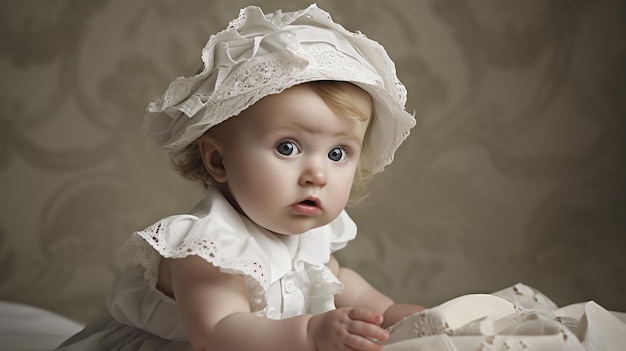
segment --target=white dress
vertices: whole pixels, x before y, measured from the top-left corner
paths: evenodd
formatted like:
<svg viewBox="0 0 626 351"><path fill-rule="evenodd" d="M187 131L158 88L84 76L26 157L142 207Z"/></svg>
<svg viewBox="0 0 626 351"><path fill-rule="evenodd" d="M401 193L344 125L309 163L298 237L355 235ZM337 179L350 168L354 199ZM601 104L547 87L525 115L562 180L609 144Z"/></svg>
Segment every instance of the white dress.
<svg viewBox="0 0 626 351"><path fill-rule="evenodd" d="M356 226L344 210L332 223L299 235L287 236L276 236L259 227L237 212L217 190L209 188L206 198L193 208L189 214L172 216L162 219L145 230L133 233L127 244L137 249L140 264L119 277L113 285L107 300L107 309L83 330L66 341L58 350L190 350L178 312L176 302L156 289L159 261L163 258L180 258L195 254L203 258L224 272L243 276L249 290L251 311L258 315L273 319L282 319L306 313L314 314L334 309L334 295L342 291L343 286L326 266L332 253L342 248L356 236Z"/></svg>

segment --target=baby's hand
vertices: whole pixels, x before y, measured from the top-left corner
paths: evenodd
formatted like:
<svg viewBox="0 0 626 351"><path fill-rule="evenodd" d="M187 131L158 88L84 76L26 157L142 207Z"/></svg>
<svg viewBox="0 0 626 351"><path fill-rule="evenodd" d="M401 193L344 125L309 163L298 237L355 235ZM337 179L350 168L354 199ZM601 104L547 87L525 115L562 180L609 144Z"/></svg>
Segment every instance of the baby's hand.
<svg viewBox="0 0 626 351"><path fill-rule="evenodd" d="M379 344L374 340L386 341L389 337L388 332L380 326L383 321L382 315L368 309L356 307L358 308L342 308L315 315L308 322L308 335L313 338L314 343L318 351L354 350L365 351L383 351L383 346Z"/></svg>

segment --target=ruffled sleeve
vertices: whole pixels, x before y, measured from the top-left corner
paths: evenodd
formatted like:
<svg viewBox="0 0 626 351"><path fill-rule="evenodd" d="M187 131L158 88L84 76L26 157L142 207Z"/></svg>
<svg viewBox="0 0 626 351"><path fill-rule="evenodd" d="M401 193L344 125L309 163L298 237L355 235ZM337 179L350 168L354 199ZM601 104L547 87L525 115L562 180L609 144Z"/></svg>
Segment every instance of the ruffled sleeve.
<svg viewBox="0 0 626 351"><path fill-rule="evenodd" d="M349 216L345 210L340 213L337 219L336 219L328 225L329 233L329 243L331 252L335 252L344 248L347 244L351 240L355 239L357 232L357 227L355 223Z"/></svg>
<svg viewBox="0 0 626 351"><path fill-rule="evenodd" d="M160 258L182 258L192 255L197 255L217 267L224 273L238 274L243 276L250 293L250 303L252 311L260 310L265 307L267 290L271 281L271 265L269 259L257 242L254 236L250 234L242 218L236 213L225 213L213 210L205 217L199 218L193 215L177 215L164 218L146 229L133 234L129 242L137 250L140 263L145 269L145 278L152 287L156 287Z"/></svg>

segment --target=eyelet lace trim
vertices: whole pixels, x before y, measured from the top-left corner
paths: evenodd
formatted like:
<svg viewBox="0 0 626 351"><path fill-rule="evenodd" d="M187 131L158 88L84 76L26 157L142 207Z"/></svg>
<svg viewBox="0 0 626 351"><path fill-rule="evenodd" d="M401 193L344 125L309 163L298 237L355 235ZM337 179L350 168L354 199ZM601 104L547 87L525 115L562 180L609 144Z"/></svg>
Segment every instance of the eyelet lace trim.
<svg viewBox="0 0 626 351"><path fill-rule="evenodd" d="M231 116L237 115L266 96L280 93L289 87L306 82L325 79L329 76L325 71L332 70L336 79L361 82L370 75L364 74L364 66L359 64L346 65L346 61L342 54L331 48L325 48L315 47L302 52L295 51L299 59L292 57L285 59L273 57L267 57L251 60L245 68L230 76L222 84L219 91L208 95L200 93L196 93L175 108L189 115L197 114L202 117L197 117L181 120L181 124L176 127L171 138L173 149L178 149L178 145L186 145L195 138L196 134L187 132L188 129L201 130L208 124L216 125ZM397 146L405 140L409 133L408 128L402 124L410 125L411 121L398 120L400 129L408 130L401 135L390 136L395 139L377 143L375 153L391 155ZM394 91L399 94L392 99L400 100L405 99L406 89L396 77L392 83L395 87ZM391 159L373 160L374 164L368 166L373 170L382 170L385 164L390 163ZM378 91L380 96L389 94L378 86L383 83L372 81L369 88ZM168 106L178 97L165 94L162 105ZM303 70L301 66L315 65L314 69ZM194 82L187 82L189 89L193 89ZM395 69L392 65L388 69ZM219 116L210 118L205 116ZM314 58L309 61L305 58Z"/></svg>
<svg viewBox="0 0 626 351"><path fill-rule="evenodd" d="M267 289L269 285L265 268L261 261L250 258L227 258L222 255L217 240L198 237L186 237L181 245L175 248L168 247L165 243L166 229L165 221L163 219L142 231L135 232L130 238L128 243L136 248L137 254L141 264L146 269L145 278L155 290L158 277L158 267L161 257L172 258L182 258L193 255L201 257L218 268L225 273L242 275L249 290L251 310L255 312L263 309L267 304Z"/></svg>

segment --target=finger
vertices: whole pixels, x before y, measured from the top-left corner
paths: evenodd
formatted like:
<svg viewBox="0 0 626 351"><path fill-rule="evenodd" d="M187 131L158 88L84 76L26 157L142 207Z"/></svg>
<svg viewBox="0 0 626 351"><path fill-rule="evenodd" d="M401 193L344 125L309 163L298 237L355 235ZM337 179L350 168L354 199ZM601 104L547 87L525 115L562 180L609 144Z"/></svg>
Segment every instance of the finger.
<svg viewBox="0 0 626 351"><path fill-rule="evenodd" d="M358 320L378 325L382 324L384 318L381 314L373 311L369 309L360 307L356 307L351 309L348 315L350 319L354 320Z"/></svg>
<svg viewBox="0 0 626 351"><path fill-rule="evenodd" d="M388 331L384 329L379 326L374 324L361 321L353 321L347 325L347 329L350 334L355 334L366 338L379 340L386 341L389 337Z"/></svg>
<svg viewBox="0 0 626 351"><path fill-rule="evenodd" d="M364 351L384 351L383 346L369 339L353 334L349 334L345 340L345 345L353 350Z"/></svg>

